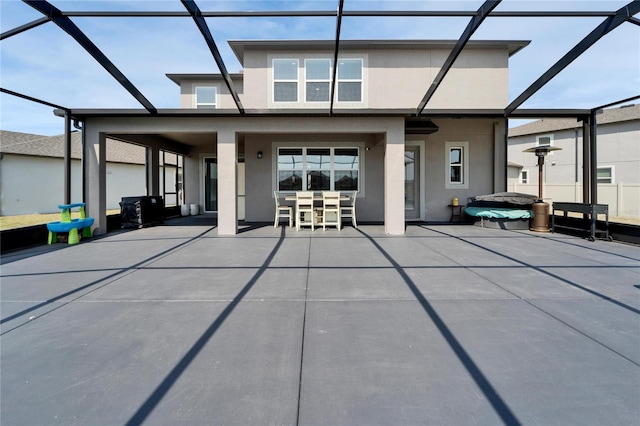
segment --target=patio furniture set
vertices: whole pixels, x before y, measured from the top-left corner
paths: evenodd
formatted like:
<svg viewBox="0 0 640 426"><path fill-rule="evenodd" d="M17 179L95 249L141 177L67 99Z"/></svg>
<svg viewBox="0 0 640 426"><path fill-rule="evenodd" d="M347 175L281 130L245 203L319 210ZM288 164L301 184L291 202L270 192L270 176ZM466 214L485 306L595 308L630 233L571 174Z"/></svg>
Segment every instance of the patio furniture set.
<svg viewBox="0 0 640 426"><path fill-rule="evenodd" d="M357 229L356 212L356 199L357 191L345 193L338 191L324 191L317 193L310 191L300 191L283 195L274 190L274 198L276 207L275 214L274 227L278 227L281 218L289 218L289 227L293 227L295 220L296 230L300 230L301 226L310 226L312 231L318 226L322 226L324 232L328 226L335 226L339 231L342 226L342 218L349 218ZM293 205L279 203L281 198L287 201L294 201Z"/></svg>

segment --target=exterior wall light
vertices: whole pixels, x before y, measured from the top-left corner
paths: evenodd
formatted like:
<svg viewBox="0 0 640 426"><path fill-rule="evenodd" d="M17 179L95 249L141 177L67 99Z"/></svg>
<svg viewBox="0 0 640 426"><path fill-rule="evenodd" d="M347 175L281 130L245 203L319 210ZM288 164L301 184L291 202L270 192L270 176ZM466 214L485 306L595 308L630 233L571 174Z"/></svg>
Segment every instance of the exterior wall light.
<svg viewBox="0 0 640 426"><path fill-rule="evenodd" d="M257 154L257 159L259 160L263 158L263 153L262 151L258 151Z"/></svg>

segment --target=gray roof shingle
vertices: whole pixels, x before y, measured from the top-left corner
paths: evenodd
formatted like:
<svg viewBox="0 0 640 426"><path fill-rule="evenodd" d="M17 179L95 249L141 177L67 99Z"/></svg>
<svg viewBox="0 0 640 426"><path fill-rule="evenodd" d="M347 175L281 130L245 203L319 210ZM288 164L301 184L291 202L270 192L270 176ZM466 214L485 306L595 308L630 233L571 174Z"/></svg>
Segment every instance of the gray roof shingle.
<svg viewBox="0 0 640 426"><path fill-rule="evenodd" d="M60 158L64 158L64 151L65 135L48 136L0 130L0 152L6 154L11 154L31 156ZM131 144L110 139L107 139L106 152L108 162L126 163L133 164L145 164L145 148L141 146ZM71 159L81 159L82 133L75 131L71 135L72 150L71 155Z"/></svg>
<svg viewBox="0 0 640 426"><path fill-rule="evenodd" d="M572 118L564 118L562 119L545 119L539 120L509 129L509 137L521 136L535 134L545 133L562 130L579 128L582 127L582 122ZM640 104L636 104L615 108L605 109L602 114L597 116L597 125L636 120L640 120Z"/></svg>

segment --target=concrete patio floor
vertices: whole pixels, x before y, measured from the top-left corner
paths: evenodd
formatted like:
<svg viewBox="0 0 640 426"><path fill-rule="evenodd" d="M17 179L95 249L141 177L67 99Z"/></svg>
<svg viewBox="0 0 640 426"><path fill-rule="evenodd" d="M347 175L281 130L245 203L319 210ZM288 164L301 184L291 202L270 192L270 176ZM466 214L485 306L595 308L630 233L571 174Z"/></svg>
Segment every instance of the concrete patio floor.
<svg viewBox="0 0 640 426"><path fill-rule="evenodd" d="M135 424L316 425L512 424L607 425L640 423L640 248L603 240L592 242L562 234L547 235L455 225L408 225L406 237L387 237L382 226L309 231L270 226L242 228L236 237L218 237L212 218L203 216L170 220L163 226L110 234L73 246L59 245L22 251L1 257L1 421L2 426L48 424L109 425Z"/></svg>

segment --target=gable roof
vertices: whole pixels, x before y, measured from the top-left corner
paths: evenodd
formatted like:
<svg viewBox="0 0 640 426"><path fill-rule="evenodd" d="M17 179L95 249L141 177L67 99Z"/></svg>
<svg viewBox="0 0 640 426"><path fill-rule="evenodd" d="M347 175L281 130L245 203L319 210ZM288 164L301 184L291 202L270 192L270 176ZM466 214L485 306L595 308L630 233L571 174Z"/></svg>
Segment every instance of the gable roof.
<svg viewBox="0 0 640 426"><path fill-rule="evenodd" d="M30 156L58 158L64 158L65 135L48 136L0 130L0 153ZM107 162L135 164L145 164L146 154L144 147L107 138L106 151ZM82 159L82 136L81 132L75 131L71 133L71 159Z"/></svg>
<svg viewBox="0 0 640 426"><path fill-rule="evenodd" d="M509 137L521 136L535 134L545 133L562 130L581 128L583 123L576 119L568 118L560 119L545 119L539 120L509 129ZM627 121L640 120L640 104L634 104L615 108L605 109L602 114L597 116L597 124L602 125Z"/></svg>

